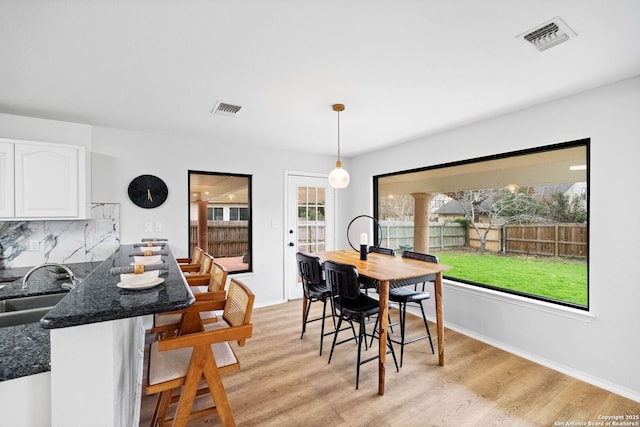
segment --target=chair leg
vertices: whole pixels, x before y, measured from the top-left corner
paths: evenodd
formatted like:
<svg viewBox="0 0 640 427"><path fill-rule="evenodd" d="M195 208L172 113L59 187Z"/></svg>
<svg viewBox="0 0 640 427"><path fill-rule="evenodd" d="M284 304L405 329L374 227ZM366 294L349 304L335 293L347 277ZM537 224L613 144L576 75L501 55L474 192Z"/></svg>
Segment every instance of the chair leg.
<svg viewBox="0 0 640 427"><path fill-rule="evenodd" d="M300 339L302 339L304 334L306 331L306 325L308 321L309 314L312 302L310 298L308 299L307 300L307 304L303 321L301 334Z"/></svg>
<svg viewBox="0 0 640 427"><path fill-rule="evenodd" d="M433 354L435 354L435 353L430 332L427 321L423 306L422 301L419 302L422 314L425 327L429 341L431 349Z"/></svg>
<svg viewBox="0 0 640 427"><path fill-rule="evenodd" d="M364 337L365 345L366 347L366 336L363 337L365 330L364 319L362 318L359 322L358 345L357 361L356 374L356 391L359 387L359 374L360 370L361 352L361 346Z"/></svg>
<svg viewBox="0 0 640 427"><path fill-rule="evenodd" d="M401 351L400 366L402 367L403 363L403 359L405 342L405 337L406 315L406 302L404 302L399 304L400 306L400 317L401 339Z"/></svg>
<svg viewBox="0 0 640 427"><path fill-rule="evenodd" d="M399 369L392 342L391 340L387 340L387 343L386 343L390 350L393 358L397 373L398 371L399 373Z"/></svg>
<svg viewBox="0 0 640 427"><path fill-rule="evenodd" d="M210 346L207 346L205 351L209 352L211 357L206 359L202 374L206 380L212 399L215 403L215 407L223 427L234 427L236 426L230 404L227 397L221 377L220 372L218 371L216 362ZM196 346L194 353L199 350Z"/></svg>
<svg viewBox="0 0 640 427"><path fill-rule="evenodd" d="M373 340L375 339L378 327L379 316L377 316L375 321L372 332L370 341L369 346L373 346ZM379 337L379 334L378 335Z"/></svg>
<svg viewBox="0 0 640 427"><path fill-rule="evenodd" d="M150 427L160 427L164 425L164 421L166 417L168 406L171 401L173 389L169 390L166 390L160 393L152 419Z"/></svg>
<svg viewBox="0 0 640 427"><path fill-rule="evenodd" d="M323 347L324 331L325 322L326 310L326 305L327 301L326 298L323 302L323 311L321 323L320 345L320 357L322 354Z"/></svg>
<svg viewBox="0 0 640 427"><path fill-rule="evenodd" d="M332 297L329 297L330 306L331 310L332 318L334 326L334 329L338 328L337 327L335 319L336 315L334 303Z"/></svg>
<svg viewBox="0 0 640 427"><path fill-rule="evenodd" d="M328 364L330 364L335 346L342 322L342 317L340 317L338 323L337 328L334 335L334 339L333 340L329 358L328 360Z"/></svg>

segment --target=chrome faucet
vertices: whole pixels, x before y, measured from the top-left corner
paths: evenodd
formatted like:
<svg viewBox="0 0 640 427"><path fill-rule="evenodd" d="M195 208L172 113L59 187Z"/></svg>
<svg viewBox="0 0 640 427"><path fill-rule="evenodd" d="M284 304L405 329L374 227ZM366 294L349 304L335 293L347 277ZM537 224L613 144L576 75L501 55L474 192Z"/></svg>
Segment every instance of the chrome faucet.
<svg viewBox="0 0 640 427"><path fill-rule="evenodd" d="M58 267L64 269L67 273L71 282L72 283L63 283L61 288L74 289L77 285L74 274L66 265L55 263L44 263L34 267L26 273L23 279L22 288L23 290L27 289L27 281L31 274L37 270L41 268L48 267Z"/></svg>

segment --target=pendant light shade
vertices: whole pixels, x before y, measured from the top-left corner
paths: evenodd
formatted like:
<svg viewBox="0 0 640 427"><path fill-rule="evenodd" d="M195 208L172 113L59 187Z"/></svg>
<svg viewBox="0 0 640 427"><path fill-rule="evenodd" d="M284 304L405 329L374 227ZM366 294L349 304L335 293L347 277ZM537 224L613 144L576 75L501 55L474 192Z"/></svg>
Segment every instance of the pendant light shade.
<svg viewBox="0 0 640 427"><path fill-rule="evenodd" d="M329 177L329 183L331 187L338 189L342 189L347 187L350 181L350 177L347 171L341 167L341 162L337 160L336 167L330 172Z"/></svg>
<svg viewBox="0 0 640 427"><path fill-rule="evenodd" d="M350 177L347 171L342 168L342 164L340 158L340 112L344 110L345 106L342 104L333 104L332 109L338 113L338 124L337 128L338 132L337 140L338 142L338 159L336 163L336 168L331 171L328 178L330 186L337 189L342 189L347 187L350 181Z"/></svg>

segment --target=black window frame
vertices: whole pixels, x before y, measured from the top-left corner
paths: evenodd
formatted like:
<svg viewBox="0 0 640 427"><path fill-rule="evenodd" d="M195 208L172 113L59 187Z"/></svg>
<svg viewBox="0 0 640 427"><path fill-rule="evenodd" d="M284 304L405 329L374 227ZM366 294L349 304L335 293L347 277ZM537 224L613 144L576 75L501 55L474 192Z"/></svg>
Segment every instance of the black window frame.
<svg viewBox="0 0 640 427"><path fill-rule="evenodd" d="M375 218L379 218L378 201L379 197L379 179L386 177L404 174L445 168L457 166L461 166L493 160L557 150L575 147L585 146L586 156L586 198L587 218L586 222L588 243L587 247L590 247L590 203L591 199L590 194L591 189L590 180L590 152L591 138L582 139L502 153L429 166L382 174L373 176L373 212ZM590 293L589 269L591 254L590 249L586 257L587 277L587 302L586 306L569 302L490 285L463 279L450 277L443 273L443 278L453 281L467 284L504 293L541 301L589 312L591 304ZM378 236L379 230L374 226L374 238L377 242L382 236Z"/></svg>
<svg viewBox="0 0 640 427"><path fill-rule="evenodd" d="M254 272L253 271L253 200L252 193L253 189L252 180L253 176L249 174L196 170L187 170L188 192L187 191L188 202L189 207L191 202L191 175L195 174L223 176L228 176L247 179L247 190L248 210L247 229L248 246L247 255L247 260L248 268L241 270L232 270L228 271L228 275ZM190 207L187 211L187 231L189 252L189 256L191 256L190 228L191 230Z"/></svg>

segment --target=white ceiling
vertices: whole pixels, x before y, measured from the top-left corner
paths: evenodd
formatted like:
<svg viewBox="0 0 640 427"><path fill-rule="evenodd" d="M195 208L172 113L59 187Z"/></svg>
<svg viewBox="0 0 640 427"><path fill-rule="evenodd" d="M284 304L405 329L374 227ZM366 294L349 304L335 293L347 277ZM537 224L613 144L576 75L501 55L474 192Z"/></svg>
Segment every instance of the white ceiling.
<svg viewBox="0 0 640 427"><path fill-rule="evenodd" d="M0 1L0 112L128 129L207 138L216 143L232 142L328 154L336 152L336 114L330 105L340 102L347 106L341 117L342 154L347 157L523 108L640 74L640 0L551 0L529 1L499 0L349 0L72 1ZM541 53L515 37L559 15L577 33L577 37ZM243 106L236 118L209 114L217 100Z"/></svg>

